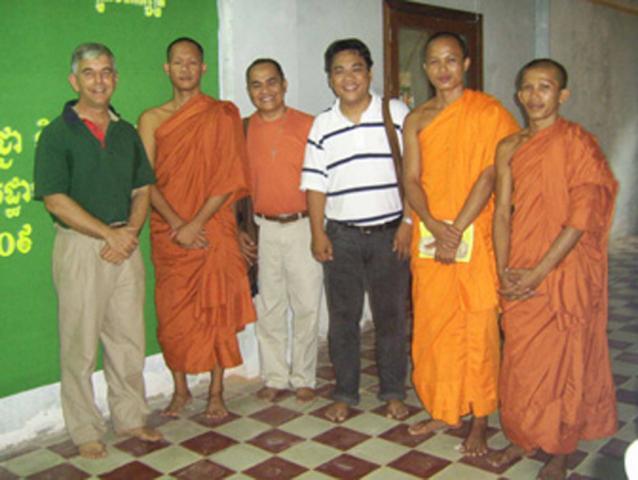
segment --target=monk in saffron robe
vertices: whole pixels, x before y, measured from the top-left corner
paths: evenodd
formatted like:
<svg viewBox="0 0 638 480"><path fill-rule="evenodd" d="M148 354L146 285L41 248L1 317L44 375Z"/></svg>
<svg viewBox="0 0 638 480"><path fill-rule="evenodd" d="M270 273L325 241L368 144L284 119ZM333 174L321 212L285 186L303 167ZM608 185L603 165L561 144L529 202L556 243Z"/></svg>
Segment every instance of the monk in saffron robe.
<svg viewBox="0 0 638 480"><path fill-rule="evenodd" d="M539 448L553 456L541 470L538 478L545 480L565 479L567 455L576 450L578 439L594 439L612 435L617 427L615 396L606 335L607 315L607 244L617 186L608 164L595 139L580 126L559 117L559 106L568 99L567 74L563 66L550 59L537 59L526 65L519 75L518 96L528 118L528 127L503 141L497 152L497 204L494 221L494 242L503 300L504 355L500 382L501 424L512 445L489 456L490 464L502 465Z"/></svg>
<svg viewBox="0 0 638 480"><path fill-rule="evenodd" d="M423 435L442 428L460 427L462 415L473 414L472 425L461 449L467 456L478 456L487 453L485 433L488 415L496 410L499 361L499 336L497 316L497 283L491 239L491 197L494 176L493 163L496 146L500 140L518 129L516 121L497 100L485 94L463 88L463 76L470 62L462 39L455 34L442 32L432 36L427 43L424 68L436 91L435 96L415 109L407 118L404 126L405 156L404 182L407 196L419 225L414 228L412 254L414 326L412 346L413 380L416 391L432 418L410 426L409 432L414 435Z"/></svg>
<svg viewBox="0 0 638 480"><path fill-rule="evenodd" d="M242 361L236 333L255 318L245 262L240 252L232 203L248 193L245 175L246 164L242 127L238 111L232 103L218 101L200 93L200 79L205 70L202 47L192 39L180 38L169 45L165 69L173 85L173 99L161 106L149 110L142 115L139 122L140 134L154 166L157 182L152 193L151 236L156 277L156 305L159 325L158 336L165 360L173 375L175 386L174 398L163 413L175 417L191 399L185 373L211 372L212 378L206 415L219 419L227 414L222 397L223 369L239 365Z"/></svg>

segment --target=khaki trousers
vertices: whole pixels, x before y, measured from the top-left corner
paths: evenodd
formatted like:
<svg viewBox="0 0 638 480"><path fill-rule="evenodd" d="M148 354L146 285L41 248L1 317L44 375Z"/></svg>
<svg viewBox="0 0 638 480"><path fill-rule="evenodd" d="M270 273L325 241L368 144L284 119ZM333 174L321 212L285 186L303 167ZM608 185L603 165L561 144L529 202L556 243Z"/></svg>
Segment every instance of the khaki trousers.
<svg viewBox="0 0 638 480"><path fill-rule="evenodd" d="M266 386L279 389L309 387L315 387L316 373L319 310L323 286L322 266L312 257L310 249L311 237L309 222L306 217L289 223L281 223L256 217L259 227L258 257L259 267L259 295L257 299L258 319L256 325L256 333L260 352L261 370ZM292 311L291 331L289 333L288 308ZM288 344L291 344L291 365L287 361Z"/></svg>
<svg viewBox="0 0 638 480"><path fill-rule="evenodd" d="M53 279L58 297L58 318L59 322L62 408L67 429L74 443L79 444L99 440L106 431L104 420L95 404L91 376L95 369L100 341L103 347L103 363L108 392L107 396L113 427L117 433L144 426L148 410L145 400L143 373L145 354L145 341L143 307L145 290L144 281L144 268L139 248L122 265L114 265L101 259L99 253L105 242L56 225L57 230L53 254Z"/></svg>

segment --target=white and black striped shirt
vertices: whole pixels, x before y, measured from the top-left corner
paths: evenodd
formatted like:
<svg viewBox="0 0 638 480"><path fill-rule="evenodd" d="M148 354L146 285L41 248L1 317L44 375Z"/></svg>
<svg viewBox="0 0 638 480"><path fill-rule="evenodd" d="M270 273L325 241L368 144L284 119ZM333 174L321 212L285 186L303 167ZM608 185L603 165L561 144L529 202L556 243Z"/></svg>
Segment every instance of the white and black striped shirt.
<svg viewBox="0 0 638 480"><path fill-rule="evenodd" d="M318 191L326 194L325 215L327 219L364 226L390 222L402 216L402 207L394 164L383 121L381 97L372 92L372 101L361 117L359 124L355 124L341 113L338 98L332 107L315 118L308 140L301 179L301 189ZM389 101L391 115L400 143L404 118L409 112L408 107L397 99Z"/></svg>

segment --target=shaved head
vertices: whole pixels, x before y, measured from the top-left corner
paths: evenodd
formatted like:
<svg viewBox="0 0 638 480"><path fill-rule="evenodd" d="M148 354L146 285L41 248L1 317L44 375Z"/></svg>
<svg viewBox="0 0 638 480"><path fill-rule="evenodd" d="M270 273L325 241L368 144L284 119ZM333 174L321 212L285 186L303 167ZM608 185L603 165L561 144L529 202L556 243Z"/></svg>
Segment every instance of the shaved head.
<svg viewBox="0 0 638 480"><path fill-rule="evenodd" d="M555 60L548 58L541 58L539 59L535 59L523 66L518 75L516 85L519 90L524 76L527 71L536 68L548 68L553 70L561 90L567 88L568 78L567 72L564 66Z"/></svg>
<svg viewBox="0 0 638 480"><path fill-rule="evenodd" d="M464 39L458 34L453 32L442 31L436 33L429 37L424 47L423 54L424 52L424 57L426 56L430 45L440 39L445 38L451 39L455 41L461 49L464 59L468 57L468 50L467 45Z"/></svg>

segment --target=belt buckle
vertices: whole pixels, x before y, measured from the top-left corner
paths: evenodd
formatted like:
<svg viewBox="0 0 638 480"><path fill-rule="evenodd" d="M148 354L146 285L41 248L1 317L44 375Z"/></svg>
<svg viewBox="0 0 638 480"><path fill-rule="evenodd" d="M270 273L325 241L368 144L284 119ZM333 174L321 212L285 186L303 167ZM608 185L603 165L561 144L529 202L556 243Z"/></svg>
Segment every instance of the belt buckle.
<svg viewBox="0 0 638 480"><path fill-rule="evenodd" d="M361 226L363 227L359 227L361 231L362 234L367 235L371 235L373 231L373 228L370 226Z"/></svg>

